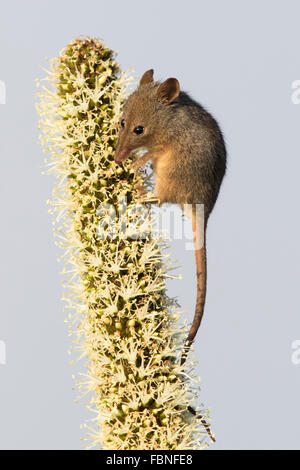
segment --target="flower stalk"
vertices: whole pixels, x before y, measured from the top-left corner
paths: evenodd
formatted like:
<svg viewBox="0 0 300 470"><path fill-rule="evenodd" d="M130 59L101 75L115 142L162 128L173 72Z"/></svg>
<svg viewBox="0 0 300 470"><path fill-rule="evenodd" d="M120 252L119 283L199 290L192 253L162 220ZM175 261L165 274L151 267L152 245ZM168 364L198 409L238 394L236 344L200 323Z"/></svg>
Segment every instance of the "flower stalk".
<svg viewBox="0 0 300 470"><path fill-rule="evenodd" d="M90 396L90 407L96 412L93 426L87 426L89 447L118 450L202 449L209 444L210 439L207 429L208 416L206 410L199 410L201 419L189 411L190 405L195 406L199 393L198 379L193 376L194 363L187 361L184 366L180 366L180 357L187 328L178 322L179 315L177 302L166 294L165 278L169 265L163 251L166 244L161 233L154 233L148 204L137 215L140 199L136 189L143 181L143 175L132 172L129 161L122 166L115 165L113 156L117 138L117 125L126 95L125 91L129 79L121 71L115 60L115 54L96 39L83 38L72 41L55 59L51 59L45 82L39 81L39 102L37 106L40 117L41 143L48 157L46 161L47 171L56 175L57 180L49 210L54 215L56 244L63 250L64 299L72 338L76 347L87 360L87 378L78 384L79 389Z"/></svg>

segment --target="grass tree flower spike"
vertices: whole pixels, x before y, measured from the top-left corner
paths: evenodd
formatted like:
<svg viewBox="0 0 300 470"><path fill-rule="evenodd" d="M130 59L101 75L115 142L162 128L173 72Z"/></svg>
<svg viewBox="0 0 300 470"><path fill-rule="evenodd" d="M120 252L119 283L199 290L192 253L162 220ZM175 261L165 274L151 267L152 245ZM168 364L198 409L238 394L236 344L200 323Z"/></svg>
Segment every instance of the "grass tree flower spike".
<svg viewBox="0 0 300 470"><path fill-rule="evenodd" d="M137 213L139 195L136 188L144 176L131 171L130 162L118 167L114 161L118 123L129 79L120 70L115 60L115 54L96 39L80 38L73 41L55 58L50 61L45 80L39 82L37 107L40 117L41 141L47 157L46 164L48 171L55 173L57 182L49 208L54 218L56 243L63 251L64 299L73 342L87 361L86 379L77 384L81 391L90 393L90 407L97 412L92 426L87 426L89 447L119 450L202 449L212 441L202 420L209 420L206 410L199 410L203 419L199 419L188 410L189 405L195 406L199 393L199 383L193 372L193 361L180 366L180 358L187 328L178 322L178 307L175 300L168 297L165 286L165 276L169 268L164 250L165 244L162 234L148 229L152 224L148 209Z"/></svg>

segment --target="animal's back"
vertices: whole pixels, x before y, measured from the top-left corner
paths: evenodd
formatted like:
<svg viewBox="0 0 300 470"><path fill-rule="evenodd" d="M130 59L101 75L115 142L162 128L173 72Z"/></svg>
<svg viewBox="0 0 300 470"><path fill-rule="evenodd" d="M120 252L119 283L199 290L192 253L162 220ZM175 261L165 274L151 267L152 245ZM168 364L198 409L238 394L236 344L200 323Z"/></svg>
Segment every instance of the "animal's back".
<svg viewBox="0 0 300 470"><path fill-rule="evenodd" d="M207 217L213 208L216 201L221 183L226 170L226 149L222 133L216 121L206 109L194 100L185 92L180 92L179 96L174 101L170 107L170 119L169 124L174 128L174 139L173 143L176 161L173 170L178 178L189 182L187 190L186 199L187 203L193 203L204 204Z"/></svg>

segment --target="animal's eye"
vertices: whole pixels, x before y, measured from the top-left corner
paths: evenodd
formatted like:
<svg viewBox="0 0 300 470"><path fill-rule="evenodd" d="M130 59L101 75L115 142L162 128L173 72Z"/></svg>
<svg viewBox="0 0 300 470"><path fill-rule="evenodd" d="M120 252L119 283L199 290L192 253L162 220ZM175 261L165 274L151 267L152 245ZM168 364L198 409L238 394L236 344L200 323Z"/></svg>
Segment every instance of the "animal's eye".
<svg viewBox="0 0 300 470"><path fill-rule="evenodd" d="M125 121L123 118L121 121L121 127L124 128L125 126Z"/></svg>
<svg viewBox="0 0 300 470"><path fill-rule="evenodd" d="M135 127L133 132L138 135L142 134L144 131L144 127L142 126L139 126Z"/></svg>

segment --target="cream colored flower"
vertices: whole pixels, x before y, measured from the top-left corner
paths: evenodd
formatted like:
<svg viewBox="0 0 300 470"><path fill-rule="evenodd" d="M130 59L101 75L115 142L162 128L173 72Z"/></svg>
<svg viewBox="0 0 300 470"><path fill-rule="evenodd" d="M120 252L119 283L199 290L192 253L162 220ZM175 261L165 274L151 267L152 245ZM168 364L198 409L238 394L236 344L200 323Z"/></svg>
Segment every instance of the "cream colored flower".
<svg viewBox="0 0 300 470"><path fill-rule="evenodd" d="M113 161L113 150L116 145L116 127L125 97L125 89L130 79L120 72L113 53L96 39L84 38L74 40L52 61L45 81L40 82L38 110L40 115L41 143L48 157L46 165L48 172L56 174L57 182L50 208L56 227L56 243L63 251L61 259L65 264L63 275L65 308L75 348L81 356L87 358L87 374L77 384L81 394L90 394L89 409L96 411L92 426L84 426L91 442L89 448L95 446L107 449L199 449L207 446L210 440L202 421L187 411L191 399L197 398L199 391L193 379L191 362L182 367L179 363L186 328L179 324L176 302L168 297L165 288L165 280L169 266L168 257L160 251L164 243L162 234L134 240L117 232L115 237L99 237L99 224L108 235L109 220L100 208L109 205L118 213L118 203L126 196L128 204L128 220L132 220L138 199L134 185L142 179L141 175L134 176L128 164L118 168ZM152 225L149 214L141 217L140 225L146 232ZM200 415L208 421L207 413L203 411ZM129 231L137 230L128 223Z"/></svg>

